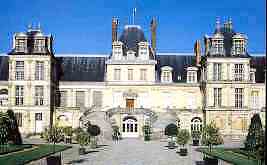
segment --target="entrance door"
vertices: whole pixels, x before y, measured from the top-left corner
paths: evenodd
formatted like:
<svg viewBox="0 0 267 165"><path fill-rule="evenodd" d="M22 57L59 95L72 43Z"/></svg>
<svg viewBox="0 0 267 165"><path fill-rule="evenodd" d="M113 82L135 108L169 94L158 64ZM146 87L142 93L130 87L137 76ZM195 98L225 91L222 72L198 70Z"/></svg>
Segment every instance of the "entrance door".
<svg viewBox="0 0 267 165"><path fill-rule="evenodd" d="M140 136L138 134L138 126L137 119L133 117L127 117L123 120L122 129L122 137L136 137Z"/></svg>
<svg viewBox="0 0 267 165"><path fill-rule="evenodd" d="M38 133L43 132L43 126L42 113L35 113L35 132Z"/></svg>
<svg viewBox="0 0 267 165"><path fill-rule="evenodd" d="M126 108L133 109L134 107L134 99L126 99Z"/></svg>

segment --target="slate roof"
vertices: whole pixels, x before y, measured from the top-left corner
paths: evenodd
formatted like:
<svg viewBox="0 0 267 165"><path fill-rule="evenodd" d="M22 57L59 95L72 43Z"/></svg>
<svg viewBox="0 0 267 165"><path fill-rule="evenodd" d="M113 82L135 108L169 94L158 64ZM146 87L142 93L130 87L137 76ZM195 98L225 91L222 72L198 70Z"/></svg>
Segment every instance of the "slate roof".
<svg viewBox="0 0 267 165"><path fill-rule="evenodd" d="M9 71L8 66L8 56L1 56L0 54L0 81L7 81L8 79L8 75Z"/></svg>
<svg viewBox="0 0 267 165"><path fill-rule="evenodd" d="M235 29L231 29L231 30L224 27L221 27L218 32L218 29L215 30L214 34L219 33L221 33L223 35L224 39L224 44L225 56L228 57L232 57L231 53L232 43L232 38L235 34L239 34L233 30ZM216 55L210 55L208 52L208 56L213 57L225 57L221 55L220 54ZM250 56L247 52L245 55L238 56L239 58L242 57L246 58Z"/></svg>
<svg viewBox="0 0 267 165"><path fill-rule="evenodd" d="M136 25L126 25L122 33L119 38L119 42L120 40L124 45L124 52L127 52L128 50L132 50L136 52L138 52L138 43L143 41L147 41L145 37L144 33L141 28L140 26Z"/></svg>
<svg viewBox="0 0 267 165"><path fill-rule="evenodd" d="M186 67L187 67L193 64L193 59L195 58L192 53L192 55L187 55L171 54L167 53L169 54L160 53L162 54L156 56L157 64L156 68L157 72L157 81L160 81L161 67L165 66L169 66L173 68L172 76L173 82L186 82ZM181 76L181 80L178 80L178 76Z"/></svg>
<svg viewBox="0 0 267 165"><path fill-rule="evenodd" d="M105 67L105 61L108 57L90 57L90 55L86 56L88 57L61 57L56 57L60 70L60 81L96 81L94 82L100 81L98 82L104 81Z"/></svg>
<svg viewBox="0 0 267 165"><path fill-rule="evenodd" d="M105 61L109 56L99 56L97 57L88 55L83 57L79 56L78 57L74 56L64 57L56 57L58 64L60 72L60 81L83 81L100 82L104 82L105 70ZM161 80L160 79L160 68L164 66L169 66L173 68L173 82L186 82L186 67L187 67L193 64L194 56L190 54L184 55L185 54L167 53L161 53L156 56L157 63L158 63L156 67L157 81ZM251 56L251 63L252 67L256 68L256 82L260 83L264 83L264 70L266 67L265 56ZM8 81L8 56L0 56L0 81ZM181 76L181 80L177 80L179 74Z"/></svg>

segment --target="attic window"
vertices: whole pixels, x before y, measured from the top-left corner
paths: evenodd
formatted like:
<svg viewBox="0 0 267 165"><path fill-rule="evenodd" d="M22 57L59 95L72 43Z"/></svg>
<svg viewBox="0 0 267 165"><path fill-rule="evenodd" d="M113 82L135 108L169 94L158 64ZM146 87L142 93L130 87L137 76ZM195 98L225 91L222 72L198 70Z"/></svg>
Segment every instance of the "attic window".
<svg viewBox="0 0 267 165"><path fill-rule="evenodd" d="M17 52L24 52L26 49L26 40L24 39L16 39L15 44L15 48Z"/></svg>
<svg viewBox="0 0 267 165"><path fill-rule="evenodd" d="M165 83L168 82L172 82L172 68L168 66L165 66L161 68L161 81Z"/></svg>

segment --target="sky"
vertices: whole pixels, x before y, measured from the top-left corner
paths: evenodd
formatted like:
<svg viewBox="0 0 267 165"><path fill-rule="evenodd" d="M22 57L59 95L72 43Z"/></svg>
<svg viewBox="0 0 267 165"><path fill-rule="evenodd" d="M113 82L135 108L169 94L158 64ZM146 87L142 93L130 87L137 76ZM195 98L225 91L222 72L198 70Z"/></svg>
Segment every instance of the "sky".
<svg viewBox="0 0 267 165"><path fill-rule="evenodd" d="M149 26L152 16L156 18L158 23L157 32L157 52L174 52L189 53L193 52L193 46L196 39L202 40L205 34L211 35L214 31L216 18L219 17L222 24L228 19L232 17L233 27L237 32L245 33L248 37L248 51L251 53L265 53L266 37L266 17L265 0L223 0L219 1L209 0L188 0L184 1L176 0L7 0L0 3L0 18L1 22L0 29L0 53L6 53L11 50L12 36L15 32L21 32L26 31L29 24L37 25L39 21L42 29L45 34L52 34L54 38L54 47L55 53L64 53L69 54L73 53L80 54L106 54L111 52L111 20L115 15L119 20L119 33L122 32L124 26L132 23L132 12L134 7L136 7L136 12L135 23L142 27L147 39L150 40L150 35Z"/></svg>

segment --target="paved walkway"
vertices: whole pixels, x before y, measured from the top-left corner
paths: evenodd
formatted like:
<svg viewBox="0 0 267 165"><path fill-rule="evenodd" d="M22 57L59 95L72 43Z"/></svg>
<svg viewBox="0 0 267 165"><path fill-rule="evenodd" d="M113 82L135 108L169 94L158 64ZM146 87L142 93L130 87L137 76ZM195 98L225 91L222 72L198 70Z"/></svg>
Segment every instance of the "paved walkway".
<svg viewBox="0 0 267 165"><path fill-rule="evenodd" d="M201 161L202 159L201 153L194 151L194 147L190 146L188 147L189 151L188 155L182 157L176 153L177 149L168 149L166 146L168 142L154 141L145 142L140 139L122 139L117 145L112 141L108 141L100 143L101 147L94 150L88 148L89 153L85 155L79 156L78 153L78 146L76 146L70 150L65 151L63 154L64 163L68 164L99 165L178 165L176 164L183 165L196 165L196 161Z"/></svg>

